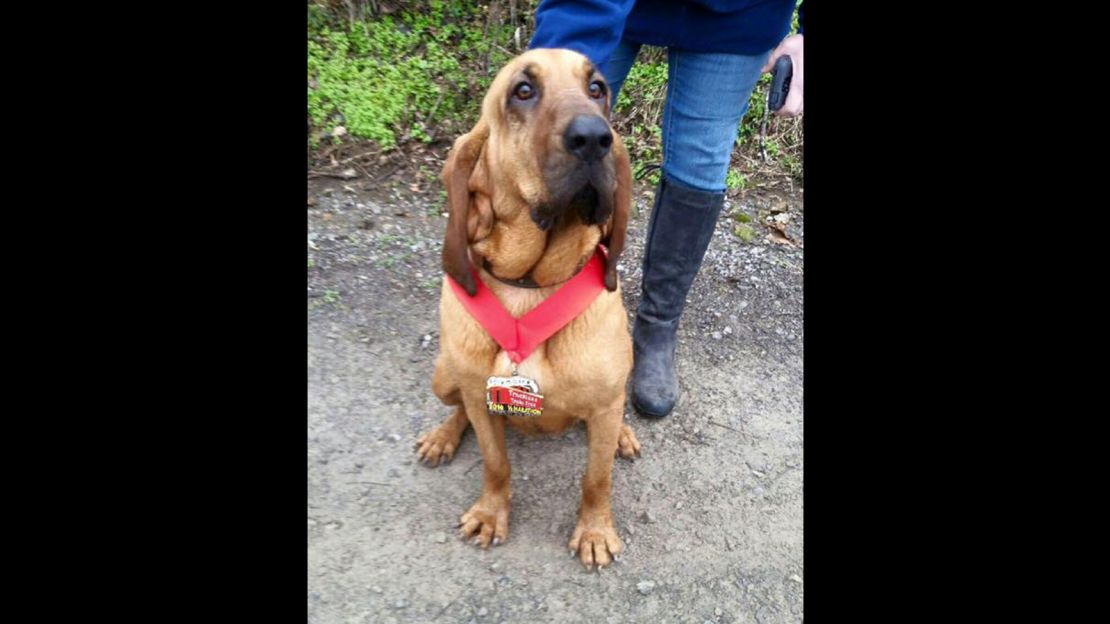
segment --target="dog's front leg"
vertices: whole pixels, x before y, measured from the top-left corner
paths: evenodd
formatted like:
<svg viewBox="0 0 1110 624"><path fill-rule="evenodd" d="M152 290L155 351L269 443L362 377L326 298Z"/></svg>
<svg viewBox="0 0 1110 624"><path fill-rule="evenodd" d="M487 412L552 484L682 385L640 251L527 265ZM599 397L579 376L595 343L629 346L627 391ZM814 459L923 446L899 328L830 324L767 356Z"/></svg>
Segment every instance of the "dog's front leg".
<svg viewBox="0 0 1110 624"><path fill-rule="evenodd" d="M460 518L460 533L464 540L474 535L474 543L484 548L502 543L507 540L510 503L510 466L506 450L504 417L490 415L482 394L464 397L467 415L474 430L480 447L484 466L483 489L478 501Z"/></svg>
<svg viewBox="0 0 1110 624"><path fill-rule="evenodd" d="M617 403L587 419L588 451L588 464L582 483L582 495L577 525L569 544L572 553L577 553L582 563L588 568L605 566L622 550L623 546L614 528L611 512L611 472L621 433L624 400L623 395Z"/></svg>

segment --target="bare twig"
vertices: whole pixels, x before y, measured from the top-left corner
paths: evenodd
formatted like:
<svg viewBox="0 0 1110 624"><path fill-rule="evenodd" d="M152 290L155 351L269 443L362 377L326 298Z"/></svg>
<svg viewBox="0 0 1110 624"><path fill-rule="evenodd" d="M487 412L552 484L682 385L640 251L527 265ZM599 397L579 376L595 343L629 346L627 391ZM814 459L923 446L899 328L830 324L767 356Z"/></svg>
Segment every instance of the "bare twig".
<svg viewBox="0 0 1110 624"><path fill-rule="evenodd" d="M316 170L310 170L307 177L309 178L322 177L326 177L340 179L345 180L349 180L352 178L350 176L346 176L339 173L328 172Z"/></svg>
<svg viewBox="0 0 1110 624"><path fill-rule="evenodd" d="M359 164L360 163L355 162L350 163L361 172L367 179L371 178L370 174Z"/></svg>
<svg viewBox="0 0 1110 624"><path fill-rule="evenodd" d="M405 163L401 162L403 163L398 164L388 171L386 173L378 175L378 176L370 181L370 185L375 185L387 179L403 167L404 167Z"/></svg>
<svg viewBox="0 0 1110 624"><path fill-rule="evenodd" d="M455 600L452 600L443 607L440 610L433 618L433 621L438 619L447 609L455 603Z"/></svg>
<svg viewBox="0 0 1110 624"><path fill-rule="evenodd" d="M340 164L346 164L350 162L364 157L373 155L379 153L379 150L370 150L372 151L362 153L339 161Z"/></svg>
<svg viewBox="0 0 1110 624"><path fill-rule="evenodd" d="M760 150L764 163L768 162L768 159L766 149L766 126L769 112L767 107L765 105L763 118L761 123L760 136Z"/></svg>
<svg viewBox="0 0 1110 624"><path fill-rule="evenodd" d="M744 432L731 426L716 422L712 420L708 420L709 424L717 426L734 431L743 435L747 435Z"/></svg>
<svg viewBox="0 0 1110 624"><path fill-rule="evenodd" d="M483 39L488 42L490 41L490 37L489 32L495 11L499 13L499 5L495 2L491 2L487 8L487 18L483 34ZM490 68L491 58L493 46L491 44L487 49L484 65L484 72L488 74Z"/></svg>

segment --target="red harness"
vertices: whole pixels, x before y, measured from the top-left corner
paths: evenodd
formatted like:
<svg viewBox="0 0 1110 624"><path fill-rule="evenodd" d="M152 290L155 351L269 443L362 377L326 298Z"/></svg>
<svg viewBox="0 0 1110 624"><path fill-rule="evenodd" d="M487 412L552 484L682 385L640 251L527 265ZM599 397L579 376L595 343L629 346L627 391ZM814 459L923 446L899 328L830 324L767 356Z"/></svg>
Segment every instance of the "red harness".
<svg viewBox="0 0 1110 624"><path fill-rule="evenodd" d="M474 271L477 292L472 298L452 277L448 280L457 298L472 316L501 347L515 364L522 362L540 345L587 309L604 289L604 264L601 256L608 253L601 244L580 272L564 284L550 296L519 319L514 319Z"/></svg>

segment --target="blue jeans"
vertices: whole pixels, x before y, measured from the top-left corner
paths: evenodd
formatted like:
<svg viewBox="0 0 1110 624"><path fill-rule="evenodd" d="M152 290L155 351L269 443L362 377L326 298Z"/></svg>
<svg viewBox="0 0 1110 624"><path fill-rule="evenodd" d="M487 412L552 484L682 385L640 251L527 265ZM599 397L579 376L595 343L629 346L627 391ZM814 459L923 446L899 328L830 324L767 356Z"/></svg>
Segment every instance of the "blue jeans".
<svg viewBox="0 0 1110 624"><path fill-rule="evenodd" d="M769 52L751 56L733 54L693 52L668 48L668 82L662 126L663 154L663 172L670 179L692 188L707 192L723 192L731 154L737 135L739 124L747 110L751 94L760 76L760 71L769 57ZM612 53L604 71L612 92L613 105L642 45L624 39Z"/></svg>

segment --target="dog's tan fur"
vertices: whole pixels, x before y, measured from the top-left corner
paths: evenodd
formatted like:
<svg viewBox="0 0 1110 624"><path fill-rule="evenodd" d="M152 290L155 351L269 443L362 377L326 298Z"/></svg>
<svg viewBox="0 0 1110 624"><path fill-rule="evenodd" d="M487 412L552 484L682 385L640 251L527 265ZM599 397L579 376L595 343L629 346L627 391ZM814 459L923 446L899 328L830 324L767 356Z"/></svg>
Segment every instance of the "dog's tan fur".
<svg viewBox="0 0 1110 624"><path fill-rule="evenodd" d="M472 131L457 140L444 168L450 214L444 249L444 270L469 291L473 291L471 267L482 267L485 260L499 278L516 279L529 274L541 288L522 288L505 284L481 269L478 276L517 319L552 294L588 260L599 242L606 242L610 251L605 278L607 287L587 310L544 343L519 365L518 373L536 380L544 397L542 417L490 416L485 403L485 382L490 375L508 376L513 363L481 326L467 312L445 280L440 302L441 348L432 382L434 394L456 411L440 425L417 439L421 459L433 465L452 457L468 424L474 428L484 462L483 491L475 504L461 516L461 534L483 547L507 540L510 499L510 467L505 446L504 423L528 432L554 434L582 420L587 428L589 449L577 526L568 544L585 566L604 566L623 548L613 525L610 506L611 470L616 452L632 458L641 448L631 429L622 423L626 381L632 365L632 346L616 270L624 239L631 194L631 173L627 151L616 132L609 154L596 166L603 167L611 188L598 189L612 213L592 225L556 197L562 171L576 162L564 147L562 133L574 115L591 114L608 117L608 90L600 97L590 95L590 82L601 79L585 57L567 50L532 50L511 61L495 78L483 102L481 118ZM532 102L513 101L513 91L522 79L534 83L539 93ZM542 231L531 213L539 205L559 216L553 227Z"/></svg>

